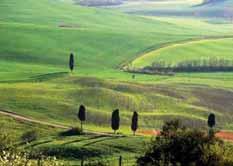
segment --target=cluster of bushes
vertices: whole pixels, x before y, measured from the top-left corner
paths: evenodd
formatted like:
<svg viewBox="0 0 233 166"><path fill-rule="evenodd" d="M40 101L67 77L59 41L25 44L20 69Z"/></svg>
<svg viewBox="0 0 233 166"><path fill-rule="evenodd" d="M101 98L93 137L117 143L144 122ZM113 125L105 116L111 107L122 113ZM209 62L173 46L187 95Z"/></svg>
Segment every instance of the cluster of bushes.
<svg viewBox="0 0 233 166"><path fill-rule="evenodd" d="M144 70L158 71L161 72L216 72L221 71L228 72L233 71L233 61L228 60L224 59L210 58L211 59L206 59L194 60L184 61L179 63L175 65L174 66L170 64L166 64L165 61L161 61L155 62L149 67L145 67Z"/></svg>
<svg viewBox="0 0 233 166"><path fill-rule="evenodd" d="M33 141L37 139L37 132L35 131L29 131L24 133L21 138L22 143L17 143L9 133L3 129L0 129L0 166L62 166L63 164L54 157L48 157L41 155L43 154L32 152L34 151L28 151L21 148L20 149L20 145Z"/></svg>
<svg viewBox="0 0 233 166"><path fill-rule="evenodd" d="M59 135L62 136L68 136L81 135L82 133L82 132L81 128L77 127L74 127L66 131L60 133Z"/></svg>
<svg viewBox="0 0 233 166"><path fill-rule="evenodd" d="M216 138L214 134L207 134L207 132L195 129L187 128L181 125L179 121L175 120L175 121L166 122L164 125L160 135L153 140L151 142L148 149L143 156L137 159L137 166L149 166L153 165L162 166L233 166L233 158L232 149L227 147L224 142L217 138Z"/></svg>
<svg viewBox="0 0 233 166"><path fill-rule="evenodd" d="M147 66L141 69L133 68L128 67L124 68L125 71L135 73L151 74L166 75L172 76L173 75L177 72L232 72L233 70L233 61L225 59L210 58L208 59L192 60L180 62L175 65L173 64L169 64L164 61L157 61L153 63L152 64L151 66Z"/></svg>

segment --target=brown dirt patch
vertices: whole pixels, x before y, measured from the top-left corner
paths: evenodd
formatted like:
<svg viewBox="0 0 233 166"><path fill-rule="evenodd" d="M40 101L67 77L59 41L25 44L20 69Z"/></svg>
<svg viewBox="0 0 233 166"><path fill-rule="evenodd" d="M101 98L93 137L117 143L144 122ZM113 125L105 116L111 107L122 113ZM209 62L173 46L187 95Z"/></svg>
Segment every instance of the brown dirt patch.
<svg viewBox="0 0 233 166"><path fill-rule="evenodd" d="M233 132L223 131L219 131L221 132L216 133L216 136L219 138L226 140L233 141Z"/></svg>
<svg viewBox="0 0 233 166"><path fill-rule="evenodd" d="M233 141L233 132L225 131L218 131L220 132L216 133L216 137L226 140L231 141ZM150 136L157 136L161 133L160 132L159 130L141 130L137 132L141 134L143 135Z"/></svg>

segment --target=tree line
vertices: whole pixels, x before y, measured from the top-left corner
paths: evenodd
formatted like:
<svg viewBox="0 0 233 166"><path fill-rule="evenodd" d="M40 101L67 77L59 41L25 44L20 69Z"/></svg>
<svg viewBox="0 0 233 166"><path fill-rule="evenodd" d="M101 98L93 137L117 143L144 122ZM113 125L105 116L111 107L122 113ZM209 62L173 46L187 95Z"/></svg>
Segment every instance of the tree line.
<svg viewBox="0 0 233 166"><path fill-rule="evenodd" d="M114 109L116 110L113 110L111 118L111 127L114 132L115 135L116 133L116 131L119 130L120 126L120 113L119 109ZM81 130L83 133L83 124L86 120L86 107L84 105L80 105L79 108L77 115L78 118L80 122ZM131 129L133 133L134 136L138 128L138 113L135 111L134 111L132 116L131 125Z"/></svg>
<svg viewBox="0 0 233 166"><path fill-rule="evenodd" d="M145 67L144 70L148 70L164 72L216 72L220 71L227 72L233 71L233 61L226 59L211 58L207 59L191 60L189 60L180 62L175 65L169 64L164 61L160 61L156 62L153 63L152 66Z"/></svg>
<svg viewBox="0 0 233 166"><path fill-rule="evenodd" d="M116 131L119 130L120 126L120 113L119 109L114 109L116 110L113 110L111 118L111 127L114 132L115 135L116 133ZM79 121L80 119L81 131L83 131L83 124L86 120L86 107L84 105L80 105L79 108L78 114L77 114ZM138 122L139 116L137 112L135 111L134 110L131 120L131 129L133 133L134 136L138 128ZM209 128L209 135L211 135L215 132L213 132L213 128L216 124L216 121L215 114L211 113L212 114L209 114L207 123Z"/></svg>

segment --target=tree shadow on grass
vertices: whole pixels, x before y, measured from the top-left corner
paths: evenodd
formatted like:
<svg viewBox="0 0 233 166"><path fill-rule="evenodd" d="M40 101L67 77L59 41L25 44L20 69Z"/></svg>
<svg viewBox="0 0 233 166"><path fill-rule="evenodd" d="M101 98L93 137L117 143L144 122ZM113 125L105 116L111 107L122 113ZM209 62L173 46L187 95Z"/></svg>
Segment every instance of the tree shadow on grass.
<svg viewBox="0 0 233 166"><path fill-rule="evenodd" d="M111 151L105 149L99 148L99 149L94 146L94 144L106 141L111 140L119 139L120 137L98 135L87 139L81 140L77 140L71 141L61 145L48 146L44 146L37 149L38 151L39 152L46 156L55 156L59 158L73 159L77 159L79 160L84 159L97 158L109 155L111 155ZM73 146L69 144L85 141L90 141L88 140L93 140L95 141L92 141L80 146ZM123 149L123 147L120 148ZM128 151L130 150L128 149L127 149ZM94 139L99 139L97 140Z"/></svg>
<svg viewBox="0 0 233 166"><path fill-rule="evenodd" d="M106 137L103 139L94 141L83 145L83 147L89 146L94 144L98 143L109 140L119 139L121 137L108 137L110 136Z"/></svg>
<svg viewBox="0 0 233 166"><path fill-rule="evenodd" d="M79 143L80 142L87 141L100 138L106 137L107 136L99 135L98 136L90 137L91 138L81 139L80 141L80 139L67 142L61 145L66 145L74 143Z"/></svg>
<svg viewBox="0 0 233 166"><path fill-rule="evenodd" d="M71 146L55 146L53 147L45 147L38 149L40 153L41 153L46 156L55 156L59 158L76 159L80 159L78 160L85 159L86 159L94 157L100 157L104 155L109 155L109 152L107 152L102 149L98 149L86 148Z"/></svg>
<svg viewBox="0 0 233 166"><path fill-rule="evenodd" d="M47 144L48 143L53 142L53 140L44 140L46 141L37 142L31 145L30 147L33 147L38 146L43 144Z"/></svg>
<svg viewBox="0 0 233 166"><path fill-rule="evenodd" d="M39 82L44 81L48 81L49 80L58 78L63 77L69 74L67 73L69 72L56 72L54 73L50 73L39 75L34 76L30 77L32 79Z"/></svg>

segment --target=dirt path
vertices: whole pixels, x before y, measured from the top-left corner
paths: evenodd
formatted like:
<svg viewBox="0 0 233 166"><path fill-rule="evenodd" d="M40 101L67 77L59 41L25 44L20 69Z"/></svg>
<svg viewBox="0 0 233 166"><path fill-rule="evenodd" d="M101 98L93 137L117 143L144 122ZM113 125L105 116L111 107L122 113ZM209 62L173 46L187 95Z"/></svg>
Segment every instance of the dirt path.
<svg viewBox="0 0 233 166"><path fill-rule="evenodd" d="M34 123L48 126L56 128L66 129L70 128L70 127L58 124L52 123L47 122L39 120L36 120L32 118L27 117L17 114L13 112L0 109L0 114L3 115L11 117L17 120L22 120L22 121Z"/></svg>
<svg viewBox="0 0 233 166"><path fill-rule="evenodd" d="M216 137L226 140L231 141L233 141L233 132L227 131L220 131L216 133ZM160 134L160 131L156 130L142 130L138 132L141 134L146 135L155 136Z"/></svg>
<svg viewBox="0 0 233 166"><path fill-rule="evenodd" d="M66 129L70 129L71 127L72 126L67 126L60 124L47 122L39 120L38 120L28 117L20 115L11 111L0 109L0 115L2 115L14 118L14 119L27 122L43 125L55 128ZM104 132L98 132L91 130L85 130L85 133L97 135L99 135L111 137L124 137L124 135L120 135L120 134L118 135L110 133Z"/></svg>
<svg viewBox="0 0 233 166"><path fill-rule="evenodd" d="M35 120L35 119L23 116L10 111L0 109L0 114L2 115L11 117L17 120L25 121L26 122L30 122L32 123L44 125L56 128L64 129L68 129L72 127L68 126L62 125L61 124L51 123L39 120ZM216 136L222 139L226 140L233 141L233 132L225 131L221 131L217 133L216 132ZM138 133L142 135L146 135L155 136L160 134L160 131L156 130L140 130ZM98 132L90 130L86 130L86 132L93 134L100 135L108 136L121 137L125 137L122 135L117 135L109 133L102 132Z"/></svg>

